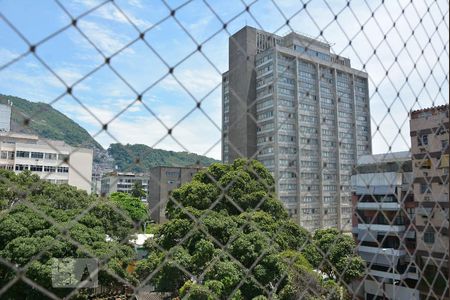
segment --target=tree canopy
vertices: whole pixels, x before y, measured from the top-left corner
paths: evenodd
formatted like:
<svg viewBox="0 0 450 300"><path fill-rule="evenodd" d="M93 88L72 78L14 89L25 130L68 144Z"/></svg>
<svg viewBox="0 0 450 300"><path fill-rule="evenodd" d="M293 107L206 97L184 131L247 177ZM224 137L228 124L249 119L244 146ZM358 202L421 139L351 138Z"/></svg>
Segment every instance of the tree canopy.
<svg viewBox="0 0 450 300"><path fill-rule="evenodd" d="M121 196L113 196L114 200L93 196L68 185L55 185L42 180L28 172L18 174L0 169L0 256L13 266L24 269L25 276L42 287L60 297L70 293L72 289L58 289L52 287L52 266L53 258L98 258L100 265L99 282L105 286L115 286L119 284L117 277L136 283L136 279L125 271L128 264L134 257L134 250L126 243L136 229L132 220L138 220L143 216L126 205L122 205ZM22 280L18 280L1 296L10 299L39 299L48 297ZM4 286L17 277L17 273L3 262L0 266L0 286Z"/></svg>
<svg viewBox="0 0 450 300"><path fill-rule="evenodd" d="M315 298L341 299L346 295L334 279L341 278L337 276L326 278L318 272L320 259L328 258L328 249L322 248L320 233L311 236L307 231L290 220L281 202L274 195L274 181L268 170L259 162L239 159L230 165L216 163L196 175L192 181L173 191L166 212L169 221L158 228L154 239L147 241L146 245L150 254L148 258L138 263L136 272L141 281L150 281L158 291L169 292L190 299L243 299L263 299L277 297L281 299ZM345 267L340 265L346 260L351 260L356 265L358 258L354 254L347 237L337 232L332 232L339 246L334 247L330 259L330 270L338 268L341 272ZM347 283L362 274L357 272L348 272L345 280L338 283Z"/></svg>

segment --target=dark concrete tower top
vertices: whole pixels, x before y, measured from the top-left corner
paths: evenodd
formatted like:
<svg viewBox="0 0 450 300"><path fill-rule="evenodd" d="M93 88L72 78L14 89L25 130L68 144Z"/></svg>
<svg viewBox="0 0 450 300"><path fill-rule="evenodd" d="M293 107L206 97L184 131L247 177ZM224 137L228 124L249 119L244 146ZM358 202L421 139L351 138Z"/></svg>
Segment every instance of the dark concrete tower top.
<svg viewBox="0 0 450 300"><path fill-rule="evenodd" d="M281 41L280 37L246 26L229 38L229 68L228 77L230 90L229 91L230 112L228 138L234 143L229 147L229 157L231 161L239 157L254 157L256 154L256 121L254 117L256 110L255 104L256 94L256 81L255 60L256 54L274 46Z"/></svg>

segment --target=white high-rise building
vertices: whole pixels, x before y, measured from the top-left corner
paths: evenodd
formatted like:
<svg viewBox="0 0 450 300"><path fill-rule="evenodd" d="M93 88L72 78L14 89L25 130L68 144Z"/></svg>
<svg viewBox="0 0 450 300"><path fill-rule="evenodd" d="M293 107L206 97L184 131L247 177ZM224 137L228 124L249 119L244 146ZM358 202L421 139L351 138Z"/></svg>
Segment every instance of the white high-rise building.
<svg viewBox="0 0 450 300"><path fill-rule="evenodd" d="M358 157L371 152L370 114L367 73L351 68L349 59L333 54L329 44L296 33L280 36L246 26L229 38L229 71L223 74L223 134L222 153L224 162L230 162L239 157L255 158L262 162L273 174L277 183L276 190L291 216L302 226L312 231L324 227L336 227L347 231L351 231L351 174Z"/></svg>
<svg viewBox="0 0 450 300"><path fill-rule="evenodd" d="M11 128L10 129L11 123L11 112L12 114L11 107L11 103L7 103L9 104L0 104L0 132L9 132Z"/></svg>

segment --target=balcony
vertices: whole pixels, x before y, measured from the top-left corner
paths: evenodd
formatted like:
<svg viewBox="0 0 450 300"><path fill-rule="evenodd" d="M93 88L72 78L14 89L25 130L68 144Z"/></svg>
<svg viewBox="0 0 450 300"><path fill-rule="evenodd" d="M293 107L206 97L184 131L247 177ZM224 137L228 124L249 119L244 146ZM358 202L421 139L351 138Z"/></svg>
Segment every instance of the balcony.
<svg viewBox="0 0 450 300"><path fill-rule="evenodd" d="M373 266L380 266L389 267L393 265L397 265L399 261L400 257L404 256L406 255L406 251L402 249L384 248L373 247L367 246L358 246L358 254L367 262Z"/></svg>
<svg viewBox="0 0 450 300"><path fill-rule="evenodd" d="M359 246L358 249L359 252L364 252L368 253L385 255L394 256L401 256L406 255L406 250L401 249L387 248L374 247L364 246Z"/></svg>
<svg viewBox="0 0 450 300"><path fill-rule="evenodd" d="M367 230L379 232L394 232L399 233L405 231L406 227L405 225L393 225L375 224L358 224L358 230Z"/></svg>
<svg viewBox="0 0 450 300"><path fill-rule="evenodd" d="M378 282L370 280L365 280L364 284L364 288L365 292L380 297L385 297L386 299L409 300L420 300L420 294L418 290L410 288L403 286L393 285L389 283Z"/></svg>
<svg viewBox="0 0 450 300"><path fill-rule="evenodd" d="M399 274L398 272L394 272L390 271L391 272L370 269L368 272L369 275L374 276L381 278L385 278L395 280L404 280L408 277L408 273Z"/></svg>
<svg viewBox="0 0 450 300"><path fill-rule="evenodd" d="M394 202L359 202L357 205L357 209L364 210L381 210L392 211L396 211L400 209L400 203Z"/></svg>

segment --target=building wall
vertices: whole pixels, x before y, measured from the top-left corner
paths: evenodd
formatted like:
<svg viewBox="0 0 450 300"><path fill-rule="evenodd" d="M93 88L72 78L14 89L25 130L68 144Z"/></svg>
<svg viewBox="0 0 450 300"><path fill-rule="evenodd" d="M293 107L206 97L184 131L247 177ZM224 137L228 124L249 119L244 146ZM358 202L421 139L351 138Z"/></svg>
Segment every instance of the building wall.
<svg viewBox="0 0 450 300"><path fill-rule="evenodd" d="M448 131L449 127L449 105L434 107L412 112L410 122L411 147L414 173L414 193L418 208L415 221L417 232L417 255L422 264L421 268L440 275L449 278L449 194L448 177L449 169L448 160L449 150L448 143L449 135ZM450 286L450 280L447 285Z"/></svg>
<svg viewBox="0 0 450 300"><path fill-rule="evenodd" d="M179 187L183 184L191 181L194 176L201 168L197 167L157 167L150 169L149 189L148 198L148 202L150 206L151 218L157 223L163 223L166 221L165 210L167 204L170 198L170 192Z"/></svg>
<svg viewBox="0 0 450 300"><path fill-rule="evenodd" d="M142 188L148 196L148 185L149 177L147 174L127 172L118 172L114 171L106 173L102 176L101 183L101 195L106 196L116 192L130 193L136 181L142 184ZM143 199L147 199L146 195Z"/></svg>
<svg viewBox="0 0 450 300"><path fill-rule="evenodd" d="M229 125L229 115L230 117L229 110L230 107L229 102L229 82L228 71L222 75L222 112L223 110L222 117L222 161L225 163L230 163L229 152L230 145L229 144L229 139L228 135L229 131L228 127Z"/></svg>
<svg viewBox="0 0 450 300"><path fill-rule="evenodd" d="M229 70L228 75L229 85L229 126L228 130L229 140L233 142L229 149L229 160L232 161L239 157L253 157L256 153L256 125L255 121L248 117L247 113L254 114L255 109L254 104L256 92L255 88L256 78L255 67L254 63L257 52L256 37L256 31L247 27L245 27L229 38Z"/></svg>
<svg viewBox="0 0 450 300"><path fill-rule="evenodd" d="M71 147L60 141L40 140L37 136L22 134L10 133L5 135L0 135L0 167L18 172L25 170L30 170L41 178L56 184L67 183L85 191L91 193L91 184L93 153L91 149L79 148Z"/></svg>
<svg viewBox="0 0 450 300"><path fill-rule="evenodd" d="M91 193L92 169L93 154L92 150L83 150L79 149L81 150L76 150L71 153L69 163L70 164L68 181L69 180L69 185L73 185L78 187Z"/></svg>
<svg viewBox="0 0 450 300"><path fill-rule="evenodd" d="M8 132L10 131L11 121L11 105L0 104L0 132Z"/></svg>
<svg viewBox="0 0 450 300"><path fill-rule="evenodd" d="M277 182L276 190L291 216L301 225L310 230L325 227L337 227L347 231L351 230L351 201L350 180L353 164L360 155L371 153L369 105L367 74L351 68L349 60L330 53L330 45L294 33L284 37L278 36L249 27L245 27L230 38L230 69L224 76L223 96L224 116L223 161L230 162L238 157L257 158L271 171Z"/></svg>
<svg viewBox="0 0 450 300"><path fill-rule="evenodd" d="M414 264L414 256L408 254L414 252L416 245L414 232L415 204L413 200L412 179L412 164L409 151L385 154L369 155L361 157L353 173L352 179L353 199L353 232L357 245L358 254L365 260L367 267L362 281L364 298L368 299L374 295L388 299L419 299L419 291L416 287L419 274ZM392 284L395 280L395 291Z"/></svg>

